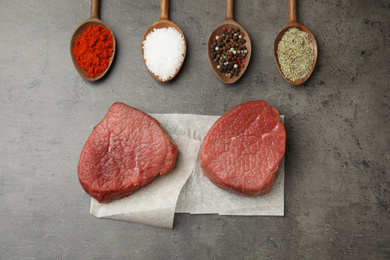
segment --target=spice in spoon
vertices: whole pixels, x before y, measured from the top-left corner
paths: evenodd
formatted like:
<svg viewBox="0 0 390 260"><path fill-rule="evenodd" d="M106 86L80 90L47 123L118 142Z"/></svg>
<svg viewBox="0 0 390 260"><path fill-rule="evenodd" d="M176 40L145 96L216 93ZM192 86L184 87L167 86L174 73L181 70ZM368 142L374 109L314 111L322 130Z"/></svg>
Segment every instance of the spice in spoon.
<svg viewBox="0 0 390 260"><path fill-rule="evenodd" d="M151 72L161 80L166 81L175 75L177 71L180 67L184 59L185 47L185 41L183 36L173 27L167 28L156 28L148 34L143 42L143 46L145 63L149 71Z"/></svg>
<svg viewBox="0 0 390 260"><path fill-rule="evenodd" d="M109 30L105 29L101 26L94 25L88 27L78 38L75 42L75 46L73 50L73 56L77 59L77 63L83 70L87 72L87 76L92 78L101 75L107 68L110 62L110 59L113 53L113 36Z"/></svg>
<svg viewBox="0 0 390 260"><path fill-rule="evenodd" d="M225 80L228 80L233 77L238 75L242 69L245 65L245 59L248 53L248 51L245 44L244 33L241 33L240 30L232 28L231 29L223 28L220 35L214 36L213 43L209 46L212 50L211 58L212 58L216 67L221 73L225 74Z"/></svg>
<svg viewBox="0 0 390 260"><path fill-rule="evenodd" d="M314 47L308 36L308 34L296 28L291 28L285 33L279 42L277 52L281 70L284 76L290 80L295 82L306 77L312 68L314 60Z"/></svg>

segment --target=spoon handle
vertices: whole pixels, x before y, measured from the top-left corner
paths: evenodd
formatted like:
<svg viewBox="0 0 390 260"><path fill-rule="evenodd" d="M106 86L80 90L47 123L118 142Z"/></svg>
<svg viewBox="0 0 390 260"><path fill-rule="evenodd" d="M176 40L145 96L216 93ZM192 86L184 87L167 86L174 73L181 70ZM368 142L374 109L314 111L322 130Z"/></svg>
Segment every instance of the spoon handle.
<svg viewBox="0 0 390 260"><path fill-rule="evenodd" d="M99 0L91 0L91 18L99 18Z"/></svg>
<svg viewBox="0 0 390 260"><path fill-rule="evenodd" d="M160 19L164 19L169 20L169 0L161 0L160 13Z"/></svg>
<svg viewBox="0 0 390 260"><path fill-rule="evenodd" d="M234 11L233 13L234 9L234 0L226 0L226 15L225 20L234 20L234 15L233 17Z"/></svg>
<svg viewBox="0 0 390 260"><path fill-rule="evenodd" d="M290 24L295 23L297 23L297 7L296 0L289 0L289 22Z"/></svg>

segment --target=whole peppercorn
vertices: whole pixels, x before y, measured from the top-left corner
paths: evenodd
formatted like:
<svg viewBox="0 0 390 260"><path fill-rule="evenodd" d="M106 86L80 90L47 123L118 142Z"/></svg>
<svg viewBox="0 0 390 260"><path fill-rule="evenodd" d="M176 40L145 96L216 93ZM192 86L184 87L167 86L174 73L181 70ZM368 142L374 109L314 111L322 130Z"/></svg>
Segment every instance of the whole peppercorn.
<svg viewBox="0 0 390 260"><path fill-rule="evenodd" d="M211 58L213 58L216 67L220 72L225 74L226 80L239 75L241 69L244 68L245 58L248 52L245 45L246 40L244 38L245 35L238 30L233 28L223 28L220 34L214 37L212 46L210 46L213 51Z"/></svg>

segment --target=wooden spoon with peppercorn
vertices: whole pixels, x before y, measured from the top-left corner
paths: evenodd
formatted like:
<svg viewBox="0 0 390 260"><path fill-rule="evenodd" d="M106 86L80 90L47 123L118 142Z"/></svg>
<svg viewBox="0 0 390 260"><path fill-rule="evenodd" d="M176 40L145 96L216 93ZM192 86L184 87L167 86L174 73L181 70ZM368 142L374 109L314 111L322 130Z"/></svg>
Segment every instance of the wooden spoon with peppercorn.
<svg viewBox="0 0 390 260"><path fill-rule="evenodd" d="M81 77L89 81L97 81L105 75L109 69L113 61L115 55L116 45L115 39L114 35L109 27L104 22L99 19L99 0L91 0L91 14L90 18L81 23L76 29L73 34L71 39L70 46L70 50L73 63L76 69L80 73ZM107 68L101 74L94 77L88 77L88 72L84 70L77 64L77 60L73 54L73 50L75 47L75 42L81 35L89 26L95 26L93 25L101 26L105 29L109 30L112 35L113 40L112 49L112 54L109 61Z"/></svg>
<svg viewBox="0 0 390 260"><path fill-rule="evenodd" d="M159 77L159 76L155 74L146 66L148 70L153 77L157 80L161 82L167 82L173 79L178 73L183 65L186 54L187 47L184 34L180 28L180 27L176 25L176 24L169 20L169 0L161 0L160 3L160 20L157 21L152 24L146 31L143 37L142 42L142 55L145 65L146 65L146 60L145 58L143 44L149 34L155 29L168 28L172 27L177 30L177 31L182 37L184 41L184 49L183 58L180 65L177 69L173 76L169 77L169 78L164 80Z"/></svg>
<svg viewBox="0 0 390 260"><path fill-rule="evenodd" d="M289 0L289 23L279 31L274 41L274 45L273 49L275 61L279 71L285 80L291 84L295 85L299 85L305 82L311 75L314 69L317 59L318 53L318 49L316 41L313 35L306 27L302 25L297 22L297 7L296 0ZM305 77L292 82L288 75L287 78L282 71L281 66L278 55L278 48L279 44L286 32L287 32L292 28L296 28L300 31L307 33L308 38L313 45L313 52L314 58L310 70Z"/></svg>
<svg viewBox="0 0 390 260"><path fill-rule="evenodd" d="M251 41L249 36L245 29L233 20L234 6L234 0L226 0L226 15L225 20L214 28L209 37L208 42L208 48L207 50L209 63L215 75L223 82L227 84L232 84L242 77L248 66L251 55Z"/></svg>

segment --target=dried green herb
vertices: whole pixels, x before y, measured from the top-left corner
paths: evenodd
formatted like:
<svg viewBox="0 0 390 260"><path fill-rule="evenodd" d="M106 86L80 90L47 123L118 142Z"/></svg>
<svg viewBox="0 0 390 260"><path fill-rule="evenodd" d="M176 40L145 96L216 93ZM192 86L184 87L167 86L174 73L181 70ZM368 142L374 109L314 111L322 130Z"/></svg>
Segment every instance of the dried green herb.
<svg viewBox="0 0 390 260"><path fill-rule="evenodd" d="M283 75L290 80L294 82L301 79L305 78L311 70L314 60L314 47L308 36L306 32L301 31L296 28L291 28L284 34L278 45L278 51L277 49L278 58Z"/></svg>

